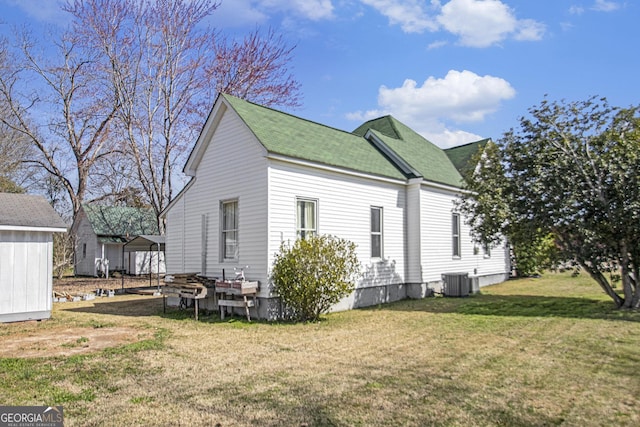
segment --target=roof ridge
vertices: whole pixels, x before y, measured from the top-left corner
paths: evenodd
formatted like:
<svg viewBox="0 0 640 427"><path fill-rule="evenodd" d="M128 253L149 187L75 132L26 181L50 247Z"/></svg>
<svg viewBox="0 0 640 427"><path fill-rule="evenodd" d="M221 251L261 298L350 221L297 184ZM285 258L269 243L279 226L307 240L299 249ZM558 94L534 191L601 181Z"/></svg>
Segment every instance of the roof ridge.
<svg viewBox="0 0 640 427"><path fill-rule="evenodd" d="M331 126L309 119L295 115L294 114L271 107L255 103L255 102L240 98L236 96L225 93L220 93L225 99L232 98L238 101L253 105L253 106L272 111L272 112L285 115L297 120L301 120L306 122L312 124L343 133L353 136L360 137L351 132Z"/></svg>
<svg viewBox="0 0 640 427"><path fill-rule="evenodd" d="M474 141L473 141L463 144L451 147L444 149L446 151L461 148L466 147L470 145L477 144L490 141L492 139L489 137L478 140Z"/></svg>

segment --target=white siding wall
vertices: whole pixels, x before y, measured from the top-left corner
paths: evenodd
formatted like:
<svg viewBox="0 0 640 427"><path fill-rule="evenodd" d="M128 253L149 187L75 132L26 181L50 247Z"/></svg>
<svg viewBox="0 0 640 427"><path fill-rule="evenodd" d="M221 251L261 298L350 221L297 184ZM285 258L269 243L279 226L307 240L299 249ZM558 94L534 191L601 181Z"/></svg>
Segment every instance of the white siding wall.
<svg viewBox="0 0 640 427"><path fill-rule="evenodd" d="M19 321L23 320L49 318L52 304L52 261L53 239L52 233L48 232L24 231L0 231L0 296L0 321Z"/></svg>
<svg viewBox="0 0 640 427"><path fill-rule="evenodd" d="M474 244L471 238L470 229L461 214L460 223L461 255L458 259L453 257L452 244L452 214L455 210L455 193L424 186L422 192L422 215L421 219L422 227L422 257L423 279L426 282L440 281L443 273L464 272L474 275L484 275L505 273L507 270L505 262L505 252L504 247L492 248L491 257L486 258L481 247L474 255Z"/></svg>
<svg viewBox="0 0 640 427"><path fill-rule="evenodd" d="M83 210L81 210L74 226L74 231L76 238L75 265L75 270L76 274L81 275L94 276L96 273L95 259L100 257L100 245L97 244L97 237L92 228ZM86 244L86 256L83 257L83 244Z"/></svg>
<svg viewBox="0 0 640 427"><path fill-rule="evenodd" d="M406 234L407 244L407 275L406 282L416 284L423 283L421 266L422 240L421 236L423 235L421 220L423 213L421 209L421 200L422 196L421 183L422 179L415 179L410 181L406 188L407 208L407 229Z"/></svg>
<svg viewBox="0 0 640 427"><path fill-rule="evenodd" d="M222 277L223 268L227 278L234 276L234 267L249 266L245 274L249 280L259 280L265 284L267 240L267 163L263 148L233 112L226 110L197 169L196 180L167 213L167 273L196 272L209 276ZM239 216L239 258L237 262L222 262L220 255L220 203L227 200L237 200ZM202 272L202 219L205 215L206 267Z"/></svg>
<svg viewBox="0 0 640 427"><path fill-rule="evenodd" d="M185 193L183 193L178 200L175 201L172 207L166 214L166 227L165 232L166 244L165 242L166 268L167 272L174 273L186 272L185 265L185 250L184 229Z"/></svg>
<svg viewBox="0 0 640 427"><path fill-rule="evenodd" d="M294 241L296 237L296 197L316 199L318 204L318 233L323 234L330 234L353 241L357 246L357 253L365 275L359 286L372 286L403 282L405 275L404 219L405 207L405 193L403 185L378 181L282 162L272 161L269 173L269 237L268 260L271 267L275 254L279 249L281 241ZM383 261L370 259L370 206L383 207Z"/></svg>
<svg viewBox="0 0 640 427"><path fill-rule="evenodd" d="M126 254L123 254L123 248L124 244L105 244L105 257L109 262L108 266L110 272L117 270L121 270L125 269L126 263Z"/></svg>
<svg viewBox="0 0 640 427"><path fill-rule="evenodd" d="M149 274L150 270L152 274L165 273L165 256L163 251L138 251L134 252L125 252L125 262L127 265L127 273L135 275Z"/></svg>

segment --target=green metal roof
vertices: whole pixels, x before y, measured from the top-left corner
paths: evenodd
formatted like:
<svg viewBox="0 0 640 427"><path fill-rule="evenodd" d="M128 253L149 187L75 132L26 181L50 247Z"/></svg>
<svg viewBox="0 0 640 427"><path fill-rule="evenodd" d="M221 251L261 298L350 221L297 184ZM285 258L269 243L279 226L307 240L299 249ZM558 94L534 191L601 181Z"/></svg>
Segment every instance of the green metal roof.
<svg viewBox="0 0 640 427"><path fill-rule="evenodd" d="M471 161L475 155L485 147L490 140L489 138L488 138L477 141L445 150L446 153L449 158L461 175L465 176L467 172L476 166Z"/></svg>
<svg viewBox="0 0 640 427"><path fill-rule="evenodd" d="M96 235L103 237L121 237L132 238L139 235L146 235L159 234L156 218L154 212L150 209L115 206L104 206L87 204L83 204L82 207Z"/></svg>
<svg viewBox="0 0 640 427"><path fill-rule="evenodd" d="M364 135L370 130L386 144L393 152L407 163L427 181L460 187L462 183L462 177L443 149L441 149L402 123L391 116L386 116L366 122L355 130L353 134Z"/></svg>
<svg viewBox="0 0 640 427"><path fill-rule="evenodd" d="M376 148L368 141L361 136L333 128L246 101L229 95L223 94L224 99L228 102L269 153L282 155L293 158L312 161L331 166L341 167L353 170L391 178L404 180L406 176Z"/></svg>

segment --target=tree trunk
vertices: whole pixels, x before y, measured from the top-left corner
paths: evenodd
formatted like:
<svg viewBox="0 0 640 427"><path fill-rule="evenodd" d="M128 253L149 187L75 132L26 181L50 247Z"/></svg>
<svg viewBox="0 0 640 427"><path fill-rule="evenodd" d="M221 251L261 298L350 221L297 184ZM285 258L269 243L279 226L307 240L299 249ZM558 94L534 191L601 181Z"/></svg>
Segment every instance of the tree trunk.
<svg viewBox="0 0 640 427"><path fill-rule="evenodd" d="M584 262L579 262L582 266L590 275L601 287L609 297L611 297L614 302L619 309L625 304L625 299L621 298L614 290L606 278L601 271L592 268Z"/></svg>

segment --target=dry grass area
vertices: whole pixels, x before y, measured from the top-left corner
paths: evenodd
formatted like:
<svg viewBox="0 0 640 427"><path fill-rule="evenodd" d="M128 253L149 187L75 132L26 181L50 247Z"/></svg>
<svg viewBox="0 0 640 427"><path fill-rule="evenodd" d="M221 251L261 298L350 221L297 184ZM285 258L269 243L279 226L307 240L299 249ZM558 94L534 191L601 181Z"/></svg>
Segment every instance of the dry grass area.
<svg viewBox="0 0 640 427"><path fill-rule="evenodd" d="M591 426L640 424L640 313L616 311L592 282L584 277L572 278L568 275L551 275L538 279L519 280L483 289L482 295L461 299L433 298L328 315L324 321L313 324L248 323L240 318L222 321L215 315L204 316L196 323L189 313L172 310L163 315L161 298L129 295L56 305L51 321L0 326L0 346L21 336L41 335L57 341L61 331L76 331L78 338L70 345L89 346L102 332L123 327L129 340L109 348L63 356L53 351L55 343L36 356L4 355L0 362L0 402L15 405L63 405L67 426L139 425L188 426L400 426L495 426Z"/></svg>

